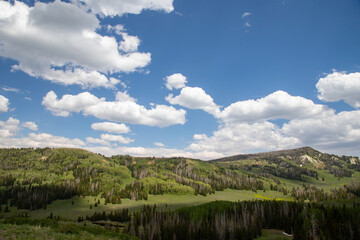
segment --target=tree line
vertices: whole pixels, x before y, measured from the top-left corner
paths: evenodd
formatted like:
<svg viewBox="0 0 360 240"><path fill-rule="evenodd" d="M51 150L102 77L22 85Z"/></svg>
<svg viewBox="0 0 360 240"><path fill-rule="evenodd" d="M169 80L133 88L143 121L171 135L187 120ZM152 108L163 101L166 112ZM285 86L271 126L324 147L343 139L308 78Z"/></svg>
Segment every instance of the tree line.
<svg viewBox="0 0 360 240"><path fill-rule="evenodd" d="M125 232L131 235L136 236L140 239L178 239L176 240L187 239L217 239L221 240L230 239L253 239L260 236L262 229L277 229L282 230L286 233L292 235L294 240L313 239L324 239L328 240L337 239L360 239L360 206L359 202L354 202L353 206L347 207L346 206L338 207L334 205L330 206L325 206L322 204L298 202L266 201L228 202L218 201L194 207L185 208L171 212L159 211L156 209L156 205L152 207L146 206L139 212L134 213Z"/></svg>

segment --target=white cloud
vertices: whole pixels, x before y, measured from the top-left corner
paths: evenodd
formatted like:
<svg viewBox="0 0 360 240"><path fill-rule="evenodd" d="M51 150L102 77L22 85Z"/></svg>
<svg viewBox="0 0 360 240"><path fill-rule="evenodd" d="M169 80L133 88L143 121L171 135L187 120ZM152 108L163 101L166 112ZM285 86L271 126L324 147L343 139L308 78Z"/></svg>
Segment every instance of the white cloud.
<svg viewBox="0 0 360 240"><path fill-rule="evenodd" d="M100 119L106 119L112 121L123 122L127 123L144 125L153 126L165 127L176 124L185 124L185 119L186 111L182 109L178 110L170 106L160 105L156 105L156 107L147 110L144 106L139 105L134 102L106 102L104 101L97 104L89 107L83 110L86 115L92 115Z"/></svg>
<svg viewBox="0 0 360 240"><path fill-rule="evenodd" d="M134 140L127 137L124 137L120 135L105 134L101 134L100 137L101 138L97 138L87 137L86 140L88 143L104 145L105 146L111 147L110 141L111 142L116 142L124 144L128 144L132 142L134 142Z"/></svg>
<svg viewBox="0 0 360 240"><path fill-rule="evenodd" d="M0 112L7 112L8 110L9 105L9 101L8 98L4 97L5 96L0 95Z"/></svg>
<svg viewBox="0 0 360 240"><path fill-rule="evenodd" d="M112 25L107 25L107 27L106 27L108 31L109 32L113 32L118 35L122 35L120 34L124 33L125 29L124 25L120 24L116 24L118 25L110 26Z"/></svg>
<svg viewBox="0 0 360 240"><path fill-rule="evenodd" d="M283 126L282 132L287 135L295 137L301 140L304 145L311 145L320 150L332 152L336 151L340 153L339 149L347 149L343 152L356 152L359 154L358 146L360 146L360 121L356 121L360 118L360 111L347 111L320 118L315 118L299 119L293 120Z"/></svg>
<svg viewBox="0 0 360 240"><path fill-rule="evenodd" d="M324 151L342 154L347 153L358 155L360 153L358 149L360 142L360 126L355 119L359 118L358 113L354 111L336 114L334 110L324 105L316 104L311 100L298 96L293 96L283 91L277 91L263 98L252 100L241 101L231 104L223 110L215 104L213 100L203 89L199 88L184 87L178 96L169 95L166 99L170 104L178 104L187 108L194 109L201 109L212 114L216 118L220 120L219 129L213 133L213 136L208 136L204 134L196 134L193 136L194 142L190 144L186 150L191 153L204 152L215 152L223 154L238 154L242 152L251 152L275 150L308 145L312 146ZM287 124L279 126L267 120L277 120L280 119L290 120ZM356 85L352 87L356 90ZM355 94L351 96L359 96ZM352 102L355 102L354 97Z"/></svg>
<svg viewBox="0 0 360 240"><path fill-rule="evenodd" d="M29 129L33 131L37 131L38 130L38 126L33 122L30 121L22 123L22 126Z"/></svg>
<svg viewBox="0 0 360 240"><path fill-rule="evenodd" d="M194 134L193 137L194 140L203 140L207 139L207 135L205 134Z"/></svg>
<svg viewBox="0 0 360 240"><path fill-rule="evenodd" d="M44 133L34 134L36 133L30 133L28 138L21 138L24 140L29 139L29 143L25 144L29 146L36 147L62 147L77 148L81 147L85 145L85 143L79 139L75 138L76 139L71 139L59 136L55 136L50 134Z"/></svg>
<svg viewBox="0 0 360 240"><path fill-rule="evenodd" d="M59 136L55 136L50 134L42 133L37 134L31 133L26 137L16 137L20 130L20 126L28 128L34 131L38 130L37 129L37 125L32 122L25 122L21 124L19 120L11 117L6 121L0 121L0 148L6 148L35 147L64 147L79 148L85 146L84 142L78 139L71 139Z"/></svg>
<svg viewBox="0 0 360 240"><path fill-rule="evenodd" d="M277 91L263 98L253 100L239 101L231 104L223 110L215 103L212 97L205 92L202 88L196 87L184 87L178 96L170 94L165 98L169 103L173 105L177 104L190 109L200 109L211 114L216 118L220 119L224 122L262 122L268 120L285 119L289 120L298 118L319 117L330 115L334 112L333 110L324 105L316 104L311 100L298 96L292 96L286 92L282 91Z"/></svg>
<svg viewBox="0 0 360 240"><path fill-rule="evenodd" d="M83 88L98 87L107 87L111 88L116 85L117 81L111 81L115 79L113 78L108 79L104 74L94 70L89 70L84 68L80 68L68 67L64 70L47 69L38 74L33 73L31 69L15 66L14 69L22 70L27 73L31 76L36 77L40 76L45 79L49 80L55 83L67 85L77 84L82 86Z"/></svg>
<svg viewBox="0 0 360 240"><path fill-rule="evenodd" d="M129 95L126 91L122 92L121 93L120 91L116 93L116 101L121 102L136 102L137 100Z"/></svg>
<svg viewBox="0 0 360 240"><path fill-rule="evenodd" d="M179 89L185 87L187 81L185 76L179 73L176 73L170 76L166 76L166 87L170 90L175 89Z"/></svg>
<svg viewBox="0 0 360 240"><path fill-rule="evenodd" d="M282 134L279 128L275 124L268 122L263 122L259 123L254 123L250 124L246 123L227 123L223 125L220 125L218 130L213 132L213 135L201 140L198 140L189 145L188 149L195 152L202 152L206 151L211 152L216 152L229 155L238 154L242 152L255 152L263 150L268 150L283 149L293 147L299 145L301 142L296 138Z"/></svg>
<svg viewBox="0 0 360 240"><path fill-rule="evenodd" d="M106 146L111 147L111 146L110 142L103 139L95 138L91 137L87 137L86 139L87 143L94 144L98 144Z"/></svg>
<svg viewBox="0 0 360 240"><path fill-rule="evenodd" d="M114 142L118 142L124 144L128 144L132 142L134 142L134 140L127 137L124 137L120 135L105 134L101 134L100 138L104 140Z"/></svg>
<svg viewBox="0 0 360 240"><path fill-rule="evenodd" d="M93 106L106 99L100 99L88 92L84 92L77 95L65 95L58 101L57 96L53 91L49 91L43 99L42 103L46 108L46 109L52 111L53 115L66 117L70 115L71 112L80 112L88 107Z"/></svg>
<svg viewBox="0 0 360 240"><path fill-rule="evenodd" d="M130 52L134 52L138 51L138 47L140 44L140 39L136 36L131 36L126 33L122 33L123 41L122 40L119 44L119 49L127 53Z"/></svg>
<svg viewBox="0 0 360 240"><path fill-rule="evenodd" d="M135 52L123 54L119 52L119 44L114 37L104 36L97 33L96 29L100 28L99 20L92 14L87 12L73 4L58 0L48 3L36 2L32 8L23 3L16 1L12 4L5 1L0 2L0 42L2 46L1 56L18 61L18 65L12 67L16 70L21 70L34 77L40 77L58 83L67 85L72 84L77 84L83 87L113 87L116 82L110 81L104 74L119 72L132 72L149 64L151 58L150 53Z"/></svg>
<svg viewBox="0 0 360 240"><path fill-rule="evenodd" d="M185 87L181 90L180 95L173 97L172 93L166 97L166 100L173 105L178 104L178 105L186 107L190 109L200 109L205 111L215 116L216 116L220 113L219 106L217 106L214 102L212 97L205 92L202 88L196 87Z"/></svg>
<svg viewBox="0 0 360 240"><path fill-rule="evenodd" d="M297 96L292 96L283 91L277 91L263 98L255 100L249 100L236 102L227 107L221 112L220 117L226 122L259 122L272 119L287 119L289 120L298 118L317 117L324 115L328 115L334 112L330 109L323 105L315 104L312 100Z"/></svg>
<svg viewBox="0 0 360 240"><path fill-rule="evenodd" d="M164 148L165 146L160 143L156 143L160 148L128 147L116 147L116 144L112 144L109 142L118 142L126 144L127 143L133 142L133 139L125 138L119 135L102 134L99 138L86 137L86 143L81 140L76 138L74 139L54 135L46 133L38 133L40 134L31 133L26 137L15 137L20 129L20 121L11 117L9 120L5 122L0 122L0 148L10 148L33 147L33 148L40 147L51 147L84 148L94 152L98 152L108 156L122 154L128 154L134 156L138 156L177 157L182 156L191 158L210 159L221 157L225 155L219 153L210 151L194 152L177 149L172 149ZM104 146L91 146L100 144Z"/></svg>
<svg viewBox="0 0 360 240"><path fill-rule="evenodd" d="M166 147L166 145L160 142L154 142L153 144L158 147Z"/></svg>
<svg viewBox="0 0 360 240"><path fill-rule="evenodd" d="M316 86L319 92L318 96L320 100L328 102L333 102L343 100L350 105L355 108L360 108L360 72L350 73L348 74L344 72L334 72L330 74L323 78L320 78Z"/></svg>
<svg viewBox="0 0 360 240"><path fill-rule="evenodd" d="M122 154L123 155L129 155L139 157L147 157L151 156L160 157L185 157L199 159L211 159L223 157L224 155L220 153L216 152L207 151L199 152L184 151L184 150L165 148L155 148L133 147L118 147L114 148L110 147L86 147L86 149L93 152L97 152L103 154L107 156Z"/></svg>
<svg viewBox="0 0 360 240"><path fill-rule="evenodd" d="M0 129L0 139L3 138L7 138L11 136L11 132L10 134L9 130L4 129ZM1 147L1 142L0 145Z"/></svg>
<svg viewBox="0 0 360 240"><path fill-rule="evenodd" d="M56 116L68 116L72 112L81 112L85 115L91 115L100 119L104 119L112 121L153 126L165 127L176 124L184 124L185 122L186 111L182 109L178 110L171 106L161 105L157 105L149 109L137 104L133 99L125 93L117 93L116 97L116 101L107 101L103 98L100 99L93 95L87 92L81 93L77 95L65 95L58 101L56 94L51 90L43 99L42 104Z"/></svg>
<svg viewBox="0 0 360 240"><path fill-rule="evenodd" d="M78 2L83 3L94 13L99 14L103 16L109 16L113 17L119 15L117 16L121 16L128 13L133 14L140 14L144 10L159 10L164 11L168 13L174 10L173 4L173 0L135 0L137 1L131 0L120 0L116 1L110 0L73 0L73 2Z"/></svg>
<svg viewBox="0 0 360 240"><path fill-rule="evenodd" d="M6 121L0 121L0 130L3 130L3 134L7 135L8 136L13 136L17 134L17 133L20 129L19 125L20 123L21 122L17 119L11 117Z"/></svg>
<svg viewBox="0 0 360 240"><path fill-rule="evenodd" d="M91 126L91 128L95 130L108 132L120 134L124 133L128 133L131 131L129 127L122 123L121 124L109 122L101 122L97 123L93 123Z"/></svg>
<svg viewBox="0 0 360 240"><path fill-rule="evenodd" d="M228 155L233 155L243 153L277 150L292 148L303 146L311 146L321 151L338 154L359 155L360 135L360 122L355 120L360 118L360 111L349 111L314 117L294 119L285 124L281 127L267 121L252 123L243 123L231 122L220 125L218 130L214 131L212 136L196 134L193 137L195 141L188 146L187 150L194 152L216 152Z"/></svg>

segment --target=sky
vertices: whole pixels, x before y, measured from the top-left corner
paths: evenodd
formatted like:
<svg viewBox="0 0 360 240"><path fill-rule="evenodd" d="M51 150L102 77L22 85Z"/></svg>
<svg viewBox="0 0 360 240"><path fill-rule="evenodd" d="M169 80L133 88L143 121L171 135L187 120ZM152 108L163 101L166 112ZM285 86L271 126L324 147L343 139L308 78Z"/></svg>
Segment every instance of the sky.
<svg viewBox="0 0 360 240"><path fill-rule="evenodd" d="M321 151L334 154L360 156L360 0L191 0L128 0L8 1L0 0L0 147L62 147L81 148L109 156L116 155L171 157L182 156L206 160L238 154L277 150L309 146Z"/></svg>

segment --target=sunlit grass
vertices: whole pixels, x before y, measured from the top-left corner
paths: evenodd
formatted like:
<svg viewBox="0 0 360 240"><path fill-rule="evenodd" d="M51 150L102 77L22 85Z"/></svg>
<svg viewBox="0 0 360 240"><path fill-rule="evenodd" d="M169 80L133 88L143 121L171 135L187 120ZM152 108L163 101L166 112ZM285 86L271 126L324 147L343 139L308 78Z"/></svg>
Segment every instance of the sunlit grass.
<svg viewBox="0 0 360 240"><path fill-rule="evenodd" d="M228 190L218 191L214 194L207 195L207 196L187 194L188 195L171 195L167 194L161 195L149 195L148 200L141 200L135 201L127 199L122 199L122 204L109 204L105 205L105 200L98 197L89 196L83 197L74 197L73 199L65 200L58 200L47 206L47 208L29 212L32 218L43 218L49 216L51 212L56 216L59 216L65 219L72 219L76 220L79 216L85 217L86 215L90 215L96 212L121 210L127 208L131 211L141 210L144 205L152 205L156 204L159 209L174 209L186 206L191 206L218 200L234 201L243 201L256 199L265 200L269 200L273 199L280 200L292 200L292 198L281 193L273 191L259 191L256 193L252 191L226 189ZM100 203L97 207L93 206L97 203L100 198ZM74 205L72 205L72 201L74 201ZM92 205L92 209L90 209L90 205Z"/></svg>

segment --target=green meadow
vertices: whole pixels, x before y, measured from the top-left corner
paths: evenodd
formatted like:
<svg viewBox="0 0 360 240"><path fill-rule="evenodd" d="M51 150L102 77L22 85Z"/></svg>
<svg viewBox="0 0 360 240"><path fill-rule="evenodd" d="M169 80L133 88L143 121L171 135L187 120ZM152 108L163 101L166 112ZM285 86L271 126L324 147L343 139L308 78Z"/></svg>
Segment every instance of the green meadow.
<svg viewBox="0 0 360 240"><path fill-rule="evenodd" d="M292 200L292 197L283 194L275 191L257 191L256 193L252 191L227 189L223 191L216 191L215 194L211 194L206 196L189 194L185 195L172 195L168 194L160 195L149 195L148 200L137 200L123 199L121 204L113 204L109 203L105 205L105 199L98 197L91 196L79 197L73 197L72 199L62 200L57 200L48 205L46 209L41 209L33 211L21 210L14 208L9 214L5 214L5 216L13 216L27 212L31 218L47 218L52 212L54 216L60 216L61 219L76 220L79 216L84 217L87 215L91 215L96 212L107 212L121 210L127 208L130 212L141 210L144 205L156 205L158 209L167 210L172 210L183 207L190 206L194 206L209 202L223 200L236 202L236 201L259 200L270 200L274 199L279 200ZM100 204L95 205L100 199ZM91 204L92 209L89 208Z"/></svg>

